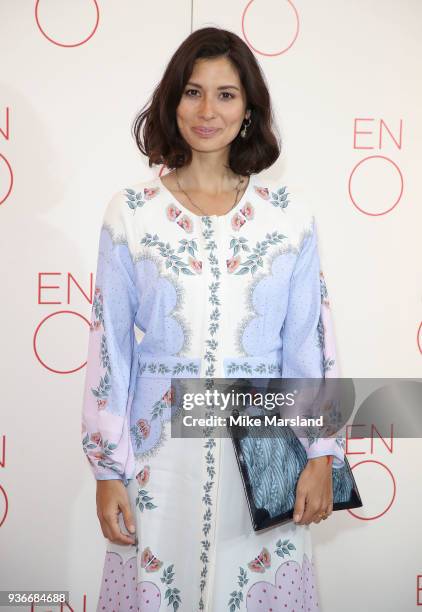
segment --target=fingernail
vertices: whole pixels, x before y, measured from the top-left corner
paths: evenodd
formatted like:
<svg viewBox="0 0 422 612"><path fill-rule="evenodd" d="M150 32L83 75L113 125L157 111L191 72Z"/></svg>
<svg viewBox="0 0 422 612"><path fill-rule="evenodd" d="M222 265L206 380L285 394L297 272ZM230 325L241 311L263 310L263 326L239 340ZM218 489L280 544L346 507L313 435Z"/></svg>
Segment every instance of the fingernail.
<svg viewBox="0 0 422 612"><path fill-rule="evenodd" d="M294 522L298 522L300 519L300 515L296 514L294 517Z"/></svg>
<svg viewBox="0 0 422 612"><path fill-rule="evenodd" d="M129 531L132 533L136 532L135 531L135 527L132 525L129 526Z"/></svg>

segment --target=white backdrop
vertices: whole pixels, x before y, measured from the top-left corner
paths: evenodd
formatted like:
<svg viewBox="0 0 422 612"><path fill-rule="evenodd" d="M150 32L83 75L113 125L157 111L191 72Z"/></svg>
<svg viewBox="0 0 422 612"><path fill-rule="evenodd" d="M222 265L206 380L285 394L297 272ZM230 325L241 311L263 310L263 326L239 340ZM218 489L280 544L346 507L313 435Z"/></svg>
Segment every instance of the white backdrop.
<svg viewBox="0 0 422 612"><path fill-rule="evenodd" d="M0 589L69 589L73 610L95 610L106 545L96 515L94 482L80 444L80 417L90 309L89 296L95 268L101 217L112 194L127 185L157 175L160 169L150 169L137 150L129 130L135 114L148 99L173 52L192 29L214 24L235 31L251 46L267 78L283 142L283 154L268 175L284 174L291 195L306 198L317 216L322 261L334 316L341 370L344 377L420 377L422 356L422 294L420 278L422 88L420 83L422 6L418 0L320 0L187 1L89 0L0 1L0 130L1 302L0 335L2 342L0 448ZM380 440L351 441L348 456L354 472L365 505L355 515L342 510L311 529L323 612L410 612L422 604L422 574L420 510L422 506L420 442L416 440L396 440L392 454Z"/></svg>

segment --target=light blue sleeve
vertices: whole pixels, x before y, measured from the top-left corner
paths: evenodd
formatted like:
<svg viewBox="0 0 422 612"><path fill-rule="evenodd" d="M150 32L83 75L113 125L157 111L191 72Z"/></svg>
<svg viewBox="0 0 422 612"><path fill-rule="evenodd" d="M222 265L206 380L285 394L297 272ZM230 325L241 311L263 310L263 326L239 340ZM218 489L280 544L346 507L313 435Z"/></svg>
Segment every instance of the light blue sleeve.
<svg viewBox="0 0 422 612"><path fill-rule="evenodd" d="M327 323L330 312L326 306L328 302L325 282L321 271L316 226L313 217L311 227L303 238L300 250L290 282L287 312L281 332L282 342L282 378L320 378L337 375L335 368L336 361L333 348L327 346ZM308 459L325 455L333 455L333 469L344 466L344 440L340 437L309 437L300 439L306 450Z"/></svg>
<svg viewBox="0 0 422 612"><path fill-rule="evenodd" d="M131 389L137 364L135 359L136 347L134 323L139 304L135 279L134 266L127 242L127 218L124 213L125 202L119 193L112 198L107 207L100 232L94 294L91 311L82 413L82 446L96 480L121 479L126 485L133 471L134 459L129 427L132 398Z"/></svg>

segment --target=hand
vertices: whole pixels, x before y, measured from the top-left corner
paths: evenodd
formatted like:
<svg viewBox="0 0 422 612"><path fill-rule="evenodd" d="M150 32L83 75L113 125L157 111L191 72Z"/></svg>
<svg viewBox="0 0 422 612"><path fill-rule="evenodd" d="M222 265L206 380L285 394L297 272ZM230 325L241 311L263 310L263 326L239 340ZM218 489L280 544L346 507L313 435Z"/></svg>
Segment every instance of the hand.
<svg viewBox="0 0 422 612"><path fill-rule="evenodd" d="M308 525L312 522L319 523L321 518L326 519L332 513L333 509L332 472L332 456L327 461L327 456L321 456L309 460L299 478L296 491L296 497L293 517L296 524L304 525ZM297 514L300 517L296 521Z"/></svg>
<svg viewBox="0 0 422 612"><path fill-rule="evenodd" d="M128 494L122 480L98 480L96 497L97 507L97 515L99 519L103 535L113 543L125 545L135 545L135 535L131 536L123 533L120 528L119 521L119 513L122 512L124 522L126 529L130 532L133 525L133 534L135 531L135 523L130 506Z"/></svg>

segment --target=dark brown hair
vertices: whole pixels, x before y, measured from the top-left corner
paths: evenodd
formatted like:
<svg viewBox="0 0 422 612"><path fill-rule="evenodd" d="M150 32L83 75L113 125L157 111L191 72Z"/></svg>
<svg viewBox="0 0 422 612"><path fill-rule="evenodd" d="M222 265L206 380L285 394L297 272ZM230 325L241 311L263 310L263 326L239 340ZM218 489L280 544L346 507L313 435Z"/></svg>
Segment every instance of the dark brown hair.
<svg viewBox="0 0 422 612"><path fill-rule="evenodd" d="M161 81L155 89L149 101L135 118L132 129L138 149L149 158L149 166L163 164L171 169L181 167L190 163L192 156L190 147L180 134L176 119L176 110L186 85L193 71L194 64L197 59L208 59L226 56L237 71L245 91L247 107L251 109L250 123L245 139L238 134L231 144L229 158L229 168L237 174L246 175L259 172L271 166L280 155L281 142L276 138L273 129L273 114L268 89L260 67L252 52L239 36L229 31L214 27L207 27L196 30L186 38L173 55L167 66Z"/></svg>

